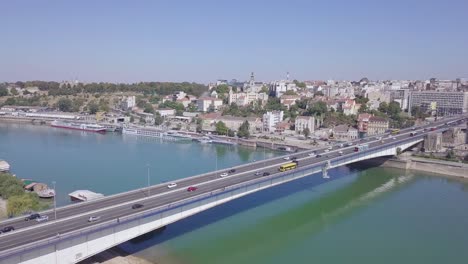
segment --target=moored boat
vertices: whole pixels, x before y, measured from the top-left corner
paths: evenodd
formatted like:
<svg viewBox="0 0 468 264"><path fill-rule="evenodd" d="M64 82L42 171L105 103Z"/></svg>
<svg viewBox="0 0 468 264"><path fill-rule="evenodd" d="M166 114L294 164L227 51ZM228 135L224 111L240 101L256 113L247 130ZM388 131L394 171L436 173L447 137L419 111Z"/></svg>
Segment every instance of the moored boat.
<svg viewBox="0 0 468 264"><path fill-rule="evenodd" d="M64 121L55 120L51 122L51 126L54 127L68 129L78 130L92 132L105 133L107 129L103 126L95 124L83 123L68 122Z"/></svg>

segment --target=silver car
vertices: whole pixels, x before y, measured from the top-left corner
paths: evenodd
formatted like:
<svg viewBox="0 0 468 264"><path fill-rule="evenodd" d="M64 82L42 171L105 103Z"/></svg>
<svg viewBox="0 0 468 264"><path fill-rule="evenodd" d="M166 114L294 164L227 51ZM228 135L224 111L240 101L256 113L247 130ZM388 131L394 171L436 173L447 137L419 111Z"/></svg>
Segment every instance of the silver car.
<svg viewBox="0 0 468 264"><path fill-rule="evenodd" d="M91 216L90 218L89 216L88 222L94 222L100 220L101 217L99 216Z"/></svg>

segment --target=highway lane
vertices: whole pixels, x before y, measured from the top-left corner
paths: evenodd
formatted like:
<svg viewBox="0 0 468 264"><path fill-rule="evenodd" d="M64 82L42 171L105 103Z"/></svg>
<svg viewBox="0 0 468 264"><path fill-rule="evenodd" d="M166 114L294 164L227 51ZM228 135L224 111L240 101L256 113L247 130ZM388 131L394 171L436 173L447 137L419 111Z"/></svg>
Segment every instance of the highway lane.
<svg viewBox="0 0 468 264"><path fill-rule="evenodd" d="M237 183L247 181L256 178L260 176L255 176L253 172L243 176L242 172L249 170L257 170L264 165L262 163L249 166L247 165L237 170L235 175L220 180L219 173L212 173L203 177L203 179L213 180L217 178L217 181L205 185L199 186L199 190L194 193L185 192L185 186L200 184L200 178L188 179L184 186L179 182L178 191L174 192L158 197L154 197L144 202L145 206L142 210L145 210L177 201L184 198L203 193L208 192ZM19 232L15 234L7 235L2 240L0 244L0 250L14 247L29 242L52 236L57 233L64 233L94 224L87 222L88 216L97 214L84 214L66 221L43 226L27 231L27 234ZM131 209L131 205L124 205L110 209L106 209L100 206L100 202L93 206L99 206L101 210L98 214L102 217L102 221L104 221L131 214L136 211ZM299 167L317 163L318 164L328 159L325 155L338 156L336 149L318 158L311 158L306 155L312 151L307 151L291 155L300 158ZM267 165L277 165L288 162L284 160L280 157L264 163ZM344 149L344 155L354 152L352 146ZM403 134L394 136L399 139L409 138L409 134ZM370 147L379 145L379 141L375 140L368 143ZM169 191L166 186L159 186L157 190L161 189L165 192ZM273 174L277 172L277 167L268 170ZM139 193L138 198L144 198L145 194ZM386 144L393 139L384 139ZM79 214L74 210L74 215ZM84 211L89 213L89 210Z"/></svg>

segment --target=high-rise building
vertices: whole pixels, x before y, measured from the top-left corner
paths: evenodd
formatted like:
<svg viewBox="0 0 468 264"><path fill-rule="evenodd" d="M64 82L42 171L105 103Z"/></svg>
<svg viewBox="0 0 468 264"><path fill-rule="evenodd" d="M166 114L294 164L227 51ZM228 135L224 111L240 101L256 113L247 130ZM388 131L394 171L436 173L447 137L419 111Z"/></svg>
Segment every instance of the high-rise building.
<svg viewBox="0 0 468 264"><path fill-rule="evenodd" d="M272 112L268 112L263 115L263 130L269 132L274 132L275 130L275 125L282 121L283 119L283 111L270 111Z"/></svg>
<svg viewBox="0 0 468 264"><path fill-rule="evenodd" d="M409 101L409 105L408 109L411 110L415 106L419 106L424 112L434 111L440 116L459 115L468 112L468 92L457 92L435 91L414 91L410 93Z"/></svg>

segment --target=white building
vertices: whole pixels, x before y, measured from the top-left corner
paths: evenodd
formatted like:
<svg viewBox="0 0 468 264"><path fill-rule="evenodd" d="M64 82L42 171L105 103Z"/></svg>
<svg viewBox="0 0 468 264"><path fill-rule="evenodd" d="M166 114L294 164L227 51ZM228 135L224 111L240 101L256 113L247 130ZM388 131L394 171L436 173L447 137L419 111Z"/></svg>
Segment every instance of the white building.
<svg viewBox="0 0 468 264"><path fill-rule="evenodd" d="M248 92L234 93L230 91L228 96L228 100L229 104L234 103L238 105L239 106L245 106L250 104L259 100L261 100L263 105L268 99L268 95L264 93Z"/></svg>
<svg viewBox="0 0 468 264"><path fill-rule="evenodd" d="M220 79L216 81L216 86L223 85L228 85L228 82L229 81Z"/></svg>
<svg viewBox="0 0 468 264"><path fill-rule="evenodd" d="M222 105L223 103L224 102L220 99L209 97L202 97L197 100L197 105L198 111L206 112L210 110L211 109L214 111L218 110Z"/></svg>
<svg viewBox="0 0 468 264"><path fill-rule="evenodd" d="M283 119L283 111L271 111L273 112L268 112L263 115L263 120L262 118L263 124L263 129L264 131L273 132L275 131L275 127L277 123L281 122Z"/></svg>
<svg viewBox="0 0 468 264"><path fill-rule="evenodd" d="M169 116L174 116L175 114L175 109L168 108L165 108L161 109L157 109L156 112L158 112L162 117Z"/></svg>
<svg viewBox="0 0 468 264"><path fill-rule="evenodd" d="M298 91L297 90L296 84L290 81L286 81L282 80L280 81L276 81L271 83L269 88L270 92L274 94L275 97L281 97L285 92L290 90L294 91Z"/></svg>
<svg viewBox="0 0 468 264"><path fill-rule="evenodd" d="M124 98L121 104L121 106L123 110L127 110L131 109L136 106L136 97L134 96L129 96L125 98Z"/></svg>
<svg viewBox="0 0 468 264"><path fill-rule="evenodd" d="M178 91L174 93L173 96L173 100L175 101L186 97L188 95L184 92L182 91Z"/></svg>
<svg viewBox="0 0 468 264"><path fill-rule="evenodd" d="M310 116L298 116L295 121L295 131L298 133L303 133L304 129L307 128L309 129L310 133L313 133L315 130L315 125L314 127L315 121L314 117Z"/></svg>

